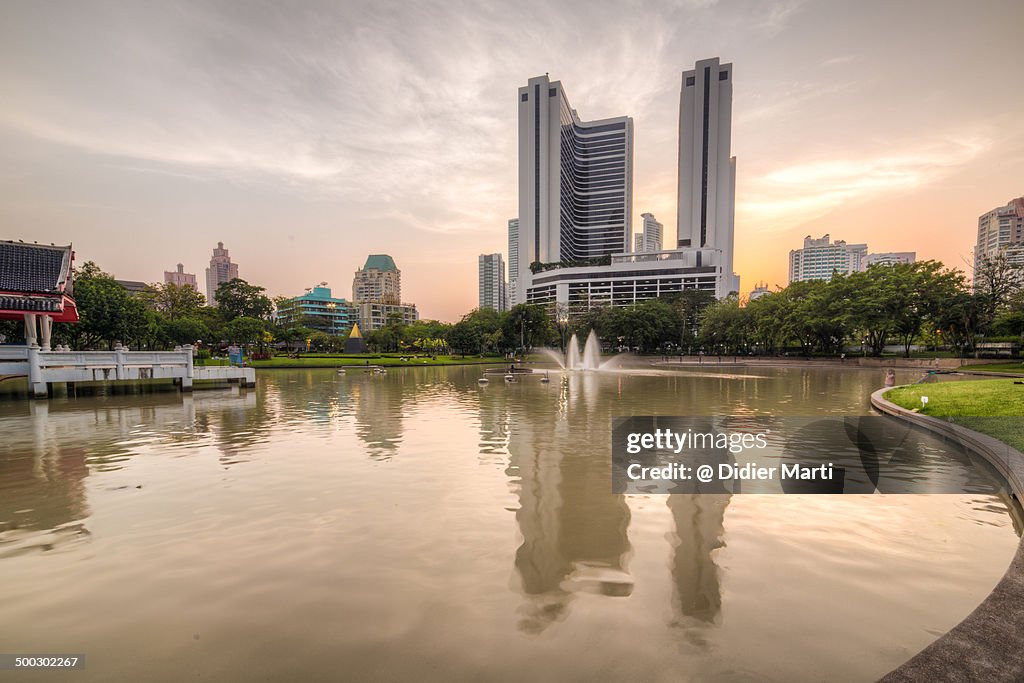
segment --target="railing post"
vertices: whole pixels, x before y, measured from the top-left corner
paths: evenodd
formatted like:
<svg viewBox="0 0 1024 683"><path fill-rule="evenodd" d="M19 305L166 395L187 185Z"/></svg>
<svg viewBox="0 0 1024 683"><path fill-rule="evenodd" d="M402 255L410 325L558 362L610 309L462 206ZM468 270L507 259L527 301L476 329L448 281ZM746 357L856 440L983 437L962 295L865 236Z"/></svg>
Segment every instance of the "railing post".
<svg viewBox="0 0 1024 683"><path fill-rule="evenodd" d="M193 359L193 345L184 345L180 348L186 353L186 361L185 374L181 382L181 390L184 392L188 392L192 391L192 385L194 376Z"/></svg>
<svg viewBox="0 0 1024 683"><path fill-rule="evenodd" d="M118 344L115 348L116 367L115 368L115 378L119 380L129 379L126 376L124 348L122 345Z"/></svg>
<svg viewBox="0 0 1024 683"><path fill-rule="evenodd" d="M28 374L30 395L35 398L47 398L47 384L44 378L41 365L40 350L37 346L30 346L28 349Z"/></svg>

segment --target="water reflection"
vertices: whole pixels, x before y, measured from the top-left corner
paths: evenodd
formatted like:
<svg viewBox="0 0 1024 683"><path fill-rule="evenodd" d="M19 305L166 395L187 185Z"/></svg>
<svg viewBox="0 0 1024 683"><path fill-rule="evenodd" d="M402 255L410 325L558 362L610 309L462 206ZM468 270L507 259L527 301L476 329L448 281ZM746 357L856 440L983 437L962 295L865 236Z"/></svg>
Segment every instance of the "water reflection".
<svg viewBox="0 0 1024 683"><path fill-rule="evenodd" d="M527 633L541 633L553 622L567 617L574 594L583 591L618 597L630 595L634 583L626 568L630 547L627 531L631 514L623 496L610 494L610 460L607 456L606 424L611 424L606 402L603 407L596 394L600 380L596 375L562 375L534 400L522 400L522 393L504 392L511 396L508 470L519 504L515 517L523 540L515 555L515 567L521 589L527 599L520 609L519 629ZM486 391L481 398L481 406L496 400Z"/></svg>
<svg viewBox="0 0 1024 683"><path fill-rule="evenodd" d="M693 620L712 624L720 613L722 601L718 567L713 558L714 551L724 545L724 516L731 494L669 494L667 502L674 524L674 533L671 538L673 549L671 564L673 591L673 608L677 616L673 626L690 626Z"/></svg>

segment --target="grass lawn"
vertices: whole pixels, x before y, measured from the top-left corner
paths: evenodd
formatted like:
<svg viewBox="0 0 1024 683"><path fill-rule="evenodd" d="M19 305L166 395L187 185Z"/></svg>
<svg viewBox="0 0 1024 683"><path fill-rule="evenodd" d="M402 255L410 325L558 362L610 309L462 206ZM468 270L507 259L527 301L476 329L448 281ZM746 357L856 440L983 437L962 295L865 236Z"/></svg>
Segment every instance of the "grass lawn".
<svg viewBox="0 0 1024 683"><path fill-rule="evenodd" d="M917 385L893 389L885 394L885 398L907 409L918 409L921 414L942 418L971 429L988 434L1024 452L1024 384L1014 384L1014 379L994 379L989 380L942 382ZM928 405L921 405L921 396L928 396Z"/></svg>
<svg viewBox="0 0 1024 683"><path fill-rule="evenodd" d="M1000 363L994 363L966 366L962 369L969 370L976 370L992 372L1003 372L1017 374L1024 374L1024 363L1018 362L1004 362Z"/></svg>
<svg viewBox="0 0 1024 683"><path fill-rule="evenodd" d="M298 358L289 358L285 356L276 357L266 360L247 361L247 364L255 368L326 368L371 365L409 367L504 363L504 359L500 357L487 357L481 358L474 356L437 356L435 360L428 357L414 358L410 355L403 361L401 356L354 355L346 356L319 354L304 354ZM202 364L207 366L226 365L228 361L223 360L205 360Z"/></svg>

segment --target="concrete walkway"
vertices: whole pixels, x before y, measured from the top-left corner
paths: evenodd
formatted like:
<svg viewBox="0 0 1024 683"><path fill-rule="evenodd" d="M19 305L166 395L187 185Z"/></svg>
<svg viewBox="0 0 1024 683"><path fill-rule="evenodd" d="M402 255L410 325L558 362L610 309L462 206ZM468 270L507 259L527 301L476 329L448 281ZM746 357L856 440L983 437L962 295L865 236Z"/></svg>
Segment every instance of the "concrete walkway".
<svg viewBox="0 0 1024 683"><path fill-rule="evenodd" d="M882 678L881 683L905 683L927 681L1017 683L1024 680L1024 541L1022 541L1005 575L989 596L963 621L907 662ZM936 418L911 412L886 400L882 395L889 389L881 389L871 396L872 406L884 413L907 420L958 442L992 463L1006 478L1017 500L1024 500L1024 454L993 438Z"/></svg>

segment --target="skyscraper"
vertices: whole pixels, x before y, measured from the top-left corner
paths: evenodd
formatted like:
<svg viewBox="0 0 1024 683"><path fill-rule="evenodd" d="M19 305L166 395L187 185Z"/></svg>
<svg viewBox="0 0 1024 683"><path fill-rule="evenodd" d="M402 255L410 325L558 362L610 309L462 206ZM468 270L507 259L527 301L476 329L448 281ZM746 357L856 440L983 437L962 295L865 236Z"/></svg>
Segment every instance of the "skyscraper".
<svg viewBox="0 0 1024 683"><path fill-rule="evenodd" d="M508 219L508 303L509 307L519 303L517 296L517 284L519 268L518 250L519 218Z"/></svg>
<svg viewBox="0 0 1024 683"><path fill-rule="evenodd" d="M577 261L629 251L631 240L633 138L633 120L627 116L584 122L570 105L561 83L545 75L530 79L518 92L519 148L519 227L517 281L523 290L529 287L532 264ZM525 296L517 290L517 302L525 301Z"/></svg>
<svg viewBox="0 0 1024 683"><path fill-rule="evenodd" d="M979 217L974 257L975 261L975 269L977 269L982 258L994 258L1000 254L1004 255L1010 263L1024 264L1024 196L1010 200L1006 205L992 209Z"/></svg>
<svg viewBox="0 0 1024 683"><path fill-rule="evenodd" d="M183 264L180 263L176 265L176 271L164 271L164 283L174 284L178 286L190 286L198 292L197 281L195 274L184 272Z"/></svg>
<svg viewBox="0 0 1024 683"><path fill-rule="evenodd" d="M391 256L384 254L369 255L363 267L355 272L353 283L353 301L357 308L359 326L364 333L382 328L392 319L398 319L404 324L411 324L420 318L415 304L401 302L401 273Z"/></svg>
<svg viewBox="0 0 1024 683"><path fill-rule="evenodd" d="M640 215L643 219L643 231L635 234L634 249L634 253L643 253L660 251L662 248L663 225L650 213L645 213Z"/></svg>
<svg viewBox="0 0 1024 683"><path fill-rule="evenodd" d="M494 253L490 254L481 254L478 258L479 284L479 309L489 308L501 312L508 309L505 279L505 265L501 253Z"/></svg>
<svg viewBox="0 0 1024 683"><path fill-rule="evenodd" d="M721 250L724 276L731 281L730 291L738 291L739 282L733 271L733 250L736 160L731 153L732 63L721 65L717 57L696 62L695 69L683 72L680 98L678 204L678 246L683 247L710 247Z"/></svg>
<svg viewBox="0 0 1024 683"><path fill-rule="evenodd" d="M216 306L216 292L218 287L225 282L238 277L238 265L232 263L227 249L225 249L222 242L218 242L217 246L213 251L209 266L206 270L207 301L210 306Z"/></svg>
<svg viewBox="0 0 1024 683"><path fill-rule="evenodd" d="M370 301L391 304L401 303L401 273L391 256L384 254L370 254L363 267L355 272L352 291L353 300L359 302Z"/></svg>

